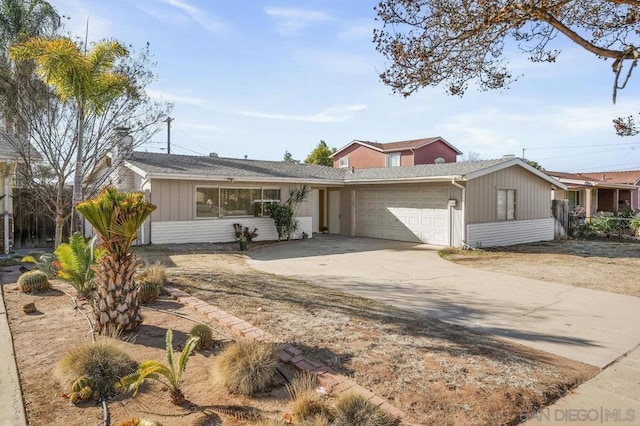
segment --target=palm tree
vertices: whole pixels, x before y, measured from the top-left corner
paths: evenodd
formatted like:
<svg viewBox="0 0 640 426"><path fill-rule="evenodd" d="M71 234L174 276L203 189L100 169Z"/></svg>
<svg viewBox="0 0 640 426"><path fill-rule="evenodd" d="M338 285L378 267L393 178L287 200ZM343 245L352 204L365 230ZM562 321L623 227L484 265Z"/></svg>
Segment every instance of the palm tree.
<svg viewBox="0 0 640 426"><path fill-rule="evenodd" d="M107 251L100 259L96 267L95 274L96 291L93 296L93 301L96 331L100 333L116 333L133 330L142 321L138 300L138 289L134 282L134 275L139 265L139 260L129 249L136 238L138 229L157 207L144 200L144 193L122 193L111 187L107 187L96 197L77 204L76 208L94 228L101 238L101 246Z"/></svg>
<svg viewBox="0 0 640 426"><path fill-rule="evenodd" d="M17 113L16 108L18 104L17 99L18 85L24 85L33 70L29 63L17 63L12 65L9 61L8 52L10 46L16 43L22 42L32 37L52 35L60 26L60 17L54 7L44 0L0 0L0 86L2 90L3 102L3 117L5 121L5 130L13 132Z"/></svg>
<svg viewBox="0 0 640 426"><path fill-rule="evenodd" d="M83 140L85 116L90 113L101 115L111 102L126 92L135 92L135 88L127 76L114 71L116 60L128 55L128 51L123 45L116 41L107 40L96 43L88 53L70 39L65 37L49 38L36 37L10 47L10 56L15 60L33 60L39 77L46 83L52 85L58 95L64 102L73 101L77 103L78 114L77 135L77 150L73 189L73 200L75 205L83 200L82 182L83 174ZM76 210L72 217L72 230L81 232L81 222Z"/></svg>

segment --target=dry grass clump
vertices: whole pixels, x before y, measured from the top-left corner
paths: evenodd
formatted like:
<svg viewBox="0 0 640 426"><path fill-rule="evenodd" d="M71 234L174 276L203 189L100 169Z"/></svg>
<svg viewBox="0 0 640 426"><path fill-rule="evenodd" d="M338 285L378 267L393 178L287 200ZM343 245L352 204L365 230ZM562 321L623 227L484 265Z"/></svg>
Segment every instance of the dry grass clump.
<svg viewBox="0 0 640 426"><path fill-rule="evenodd" d="M139 277L140 281L143 277L145 281L152 282L157 284L161 287L163 287L166 281L166 267L162 264L158 262L153 263L148 265L140 272Z"/></svg>
<svg viewBox="0 0 640 426"><path fill-rule="evenodd" d="M242 395L249 396L265 390L271 385L274 380L277 366L276 347L272 344L255 341L239 341L230 344L217 357L214 364L214 373L221 383L230 392Z"/></svg>
<svg viewBox="0 0 640 426"><path fill-rule="evenodd" d="M66 389L70 391L74 383L81 377L89 377L92 389L98 391L102 395L114 394L116 382L121 378L136 371L137 364L130 356L108 341L101 341L94 344L88 344L71 349L57 364L55 372L56 376Z"/></svg>
<svg viewBox="0 0 640 426"><path fill-rule="evenodd" d="M304 422L304 424L319 425L329 424L333 417L332 410L326 395L320 394L316 391L318 384L316 376L307 373L298 374L290 384L285 387L292 400L291 409L293 417L299 422Z"/></svg>
<svg viewBox="0 0 640 426"><path fill-rule="evenodd" d="M335 419L331 425L340 426L364 425L371 426L392 426L397 425L395 421L391 419L387 413L361 395L352 393L341 394L335 405Z"/></svg>
<svg viewBox="0 0 640 426"><path fill-rule="evenodd" d="M138 298L140 303L145 304L154 302L160 294L166 281L166 267L160 263L156 262L145 267L137 276L135 280L139 288L138 293Z"/></svg>

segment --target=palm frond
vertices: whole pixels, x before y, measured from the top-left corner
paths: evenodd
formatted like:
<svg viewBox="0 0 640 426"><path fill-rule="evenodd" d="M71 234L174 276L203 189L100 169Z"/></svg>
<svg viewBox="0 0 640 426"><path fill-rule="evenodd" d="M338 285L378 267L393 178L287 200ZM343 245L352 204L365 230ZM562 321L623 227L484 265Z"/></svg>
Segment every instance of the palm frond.
<svg viewBox="0 0 640 426"><path fill-rule="evenodd" d="M192 353L196 347L201 337L196 336L192 336L187 340L179 358L178 366L178 370L176 379L177 383L181 381L182 374L183 374L186 368L187 363Z"/></svg>

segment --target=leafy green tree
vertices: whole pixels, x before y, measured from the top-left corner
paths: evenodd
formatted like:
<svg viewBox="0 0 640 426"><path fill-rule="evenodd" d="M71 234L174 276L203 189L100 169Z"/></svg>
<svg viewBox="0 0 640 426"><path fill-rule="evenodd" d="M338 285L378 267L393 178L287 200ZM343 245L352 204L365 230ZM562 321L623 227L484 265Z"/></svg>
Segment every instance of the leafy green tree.
<svg viewBox="0 0 640 426"><path fill-rule="evenodd" d="M292 163L299 163L299 161L294 159L293 158L292 154L288 151L285 151L283 158L284 163L285 162Z"/></svg>
<svg viewBox="0 0 640 426"><path fill-rule="evenodd" d="M83 170L85 122L87 114L101 115L112 101L119 97L124 92L132 92L136 90L127 75L114 71L116 60L127 56L129 52L123 45L116 41L103 41L96 43L90 51L83 50L77 43L66 37L48 38L36 37L10 47L10 55L15 60L34 60L37 75L46 83L52 85L61 100L65 102L72 101L77 105L77 127L76 142L77 146L73 185L73 196L74 204L83 200ZM72 220L72 230L83 231L80 218L75 211Z"/></svg>
<svg viewBox="0 0 640 426"><path fill-rule="evenodd" d="M11 62L9 56L9 47L14 44L25 41L31 37L50 36L60 27L60 17L54 7L49 3L43 0L0 0L0 89L1 109L4 126L6 131L20 133L25 140L26 128L17 126L16 119L19 93L23 93L36 87L29 84L33 69L32 63L21 61Z"/></svg>
<svg viewBox="0 0 640 426"><path fill-rule="evenodd" d="M331 167L333 166L333 160L329 157L336 152L336 147L329 148L324 140L321 140L319 144L314 149L305 160L304 163L310 164L321 165Z"/></svg>

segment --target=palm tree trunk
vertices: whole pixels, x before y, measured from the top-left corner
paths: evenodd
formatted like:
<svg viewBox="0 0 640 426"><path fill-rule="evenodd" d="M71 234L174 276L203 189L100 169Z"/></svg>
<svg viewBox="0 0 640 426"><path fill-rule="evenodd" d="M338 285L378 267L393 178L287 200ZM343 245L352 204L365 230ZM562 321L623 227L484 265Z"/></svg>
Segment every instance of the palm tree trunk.
<svg viewBox="0 0 640 426"><path fill-rule="evenodd" d="M139 259L132 253L117 256L110 254L104 255L95 269L96 289L93 300L96 331L101 334L111 334L134 330L142 321L138 299L138 288L134 282L134 274L139 264Z"/></svg>
<svg viewBox="0 0 640 426"><path fill-rule="evenodd" d="M82 218L75 208L76 204L83 200L83 191L82 186L83 182L83 148L84 118L84 106L79 101L78 114L77 150L75 170L74 174L73 195L72 222L72 233L76 232L83 233Z"/></svg>

